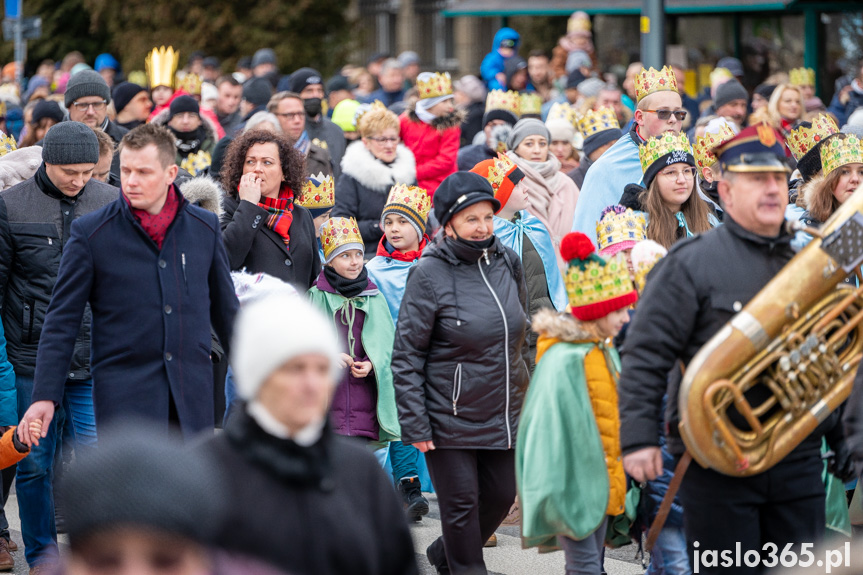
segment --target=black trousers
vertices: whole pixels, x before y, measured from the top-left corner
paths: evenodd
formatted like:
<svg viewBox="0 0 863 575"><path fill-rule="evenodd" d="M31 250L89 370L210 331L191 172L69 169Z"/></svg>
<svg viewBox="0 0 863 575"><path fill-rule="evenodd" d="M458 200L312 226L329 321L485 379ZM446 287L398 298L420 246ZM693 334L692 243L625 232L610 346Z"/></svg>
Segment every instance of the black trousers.
<svg viewBox="0 0 863 575"><path fill-rule="evenodd" d="M428 467L438 497L443 535L433 542L428 549L428 557L435 567L448 567L451 573L462 575L485 575L487 572L483 558L483 545L505 518L515 499L516 490L514 460L515 450L438 449L425 453Z"/></svg>
<svg viewBox="0 0 863 575"><path fill-rule="evenodd" d="M825 529L825 488L821 477L823 463L816 454L791 461L783 461L761 474L744 478L733 478L702 467L695 461L689 466L681 485L680 495L684 510L684 527L694 572L705 574L753 574L768 571L763 562L770 562L771 543L776 546L774 556L779 559L786 544L794 544L793 550L799 557L802 543L811 543L810 551L815 551L822 539ZM745 556L747 551L755 551L761 557L756 566L746 566ZM750 564L756 563L756 553L750 553Z"/></svg>

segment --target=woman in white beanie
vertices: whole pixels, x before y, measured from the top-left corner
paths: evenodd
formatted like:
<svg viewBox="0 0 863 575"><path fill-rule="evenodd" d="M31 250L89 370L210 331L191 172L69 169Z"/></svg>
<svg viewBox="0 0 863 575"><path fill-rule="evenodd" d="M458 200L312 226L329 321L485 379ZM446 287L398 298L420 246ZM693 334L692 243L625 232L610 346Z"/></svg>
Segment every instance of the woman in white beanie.
<svg viewBox="0 0 863 575"><path fill-rule="evenodd" d="M232 364L238 392L247 402L245 411L231 417L224 433L202 446L219 462L232 496L223 502L229 513L228 527L217 536L219 547L258 557L290 573L391 575L418 574L411 537L399 500L372 453L352 441L333 434L328 419L328 407L340 375L339 360L343 347L331 322L308 302L289 293L281 293L250 301L239 314L234 333Z"/></svg>

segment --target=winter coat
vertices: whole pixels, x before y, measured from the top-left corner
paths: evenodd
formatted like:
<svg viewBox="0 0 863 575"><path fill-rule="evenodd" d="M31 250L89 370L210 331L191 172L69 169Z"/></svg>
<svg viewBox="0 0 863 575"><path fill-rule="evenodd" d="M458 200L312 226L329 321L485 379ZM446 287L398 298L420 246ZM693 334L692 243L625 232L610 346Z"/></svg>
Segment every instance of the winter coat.
<svg viewBox="0 0 863 575"><path fill-rule="evenodd" d="M305 176L315 176L319 174L333 176L333 163L330 155L328 151L316 145L310 145L308 153L305 158Z"/></svg>
<svg viewBox="0 0 863 575"><path fill-rule="evenodd" d="M101 129L108 135L111 137L115 145L119 145L122 139L129 130L126 129L114 123L106 117ZM120 176L120 162L119 149L116 149L114 153L110 170L110 172L119 182Z"/></svg>
<svg viewBox="0 0 863 575"><path fill-rule="evenodd" d="M522 267L517 255L494 238L490 249L480 250L449 239L443 239L425 249L419 262L410 271L398 318L392 365L402 438L406 444L432 440L437 448L488 449L510 449L514 447L520 411L528 381L527 298Z"/></svg>
<svg viewBox="0 0 863 575"><path fill-rule="evenodd" d="M282 237L266 226L267 211L257 205L244 200L238 200L235 192L223 196L222 205L224 211L220 221L231 271L244 270L251 273L266 273L293 285L300 291L307 290L318 276L321 264L318 252L318 243L311 213L295 203L293 209L293 219L290 230L290 249L286 246Z"/></svg>
<svg viewBox="0 0 863 575"><path fill-rule="evenodd" d="M415 101L400 117L400 135L405 145L412 151L416 161L416 174L418 186L425 189L431 197L443 179L457 170L456 163L460 137L460 125L464 118L464 112L458 110L445 116L437 118L431 124L427 124L419 119L414 112Z"/></svg>
<svg viewBox="0 0 863 575"><path fill-rule="evenodd" d="M8 356L18 375L33 377L36 368L37 350L66 244L70 238L70 227L75 220L117 200L119 192L115 187L90 179L76 199L59 198L42 191L36 183L34 176L0 194L0 292L4 293L2 307L2 321L5 328ZM89 307L79 319L71 362L64 370L65 379L86 380L90 378L90 312Z"/></svg>
<svg viewBox="0 0 863 575"><path fill-rule="evenodd" d="M587 155L583 155L579 164L575 169L567 173L567 174L574 182L580 191L583 187L585 176L588 170L593 163Z"/></svg>
<svg viewBox="0 0 863 575"><path fill-rule="evenodd" d="M365 246L365 254L367 259L375 256L379 241L383 236L383 231L380 225L381 215L392 186L398 183L412 185L416 184L416 167L413 153L402 144L398 144L396 159L390 164L386 164L376 158L361 140L349 145L342 161L342 171L335 188L336 201L332 213L333 217L356 217Z"/></svg>
<svg viewBox="0 0 863 575"><path fill-rule="evenodd" d="M496 78L496 74L504 72L505 64L507 59L500 54L498 50L501 44L505 40L514 40L516 54L520 43L520 34L511 28L503 27L496 32L493 41L491 52L486 55L481 63L480 70L482 78L487 85L489 90L505 90L504 86L500 84Z"/></svg>
<svg viewBox="0 0 863 575"><path fill-rule="evenodd" d="M176 164L190 172L193 176L205 173L209 167L217 143L219 139L217 135L218 124L207 115L199 114L204 136L196 154L207 153L210 159L206 161L206 166L193 166L187 163L187 158L193 154L190 153L184 153L178 149L175 160ZM168 128L170 109L166 108L152 119L151 123Z"/></svg>
<svg viewBox="0 0 863 575"><path fill-rule="evenodd" d="M403 511L390 479L386 477L372 454L354 440L337 436L326 426L319 441L308 447L267 434L246 412L238 412L229 422L224 433L199 447L219 463L224 478L232 493L230 500L222 502L226 509L227 521L214 542L216 547L258 557L294 575L418 575L413 544Z"/></svg>
<svg viewBox="0 0 863 575"><path fill-rule="evenodd" d="M370 104L379 101L384 104L384 106L388 108L393 104L404 101L406 90L402 89L395 92L387 92L382 89L384 88L379 88L371 93L370 95L361 99L361 103Z"/></svg>
<svg viewBox="0 0 863 575"><path fill-rule="evenodd" d="M480 101L472 102L466 107L466 116L461 125L460 147L464 147L472 143L473 139L478 133L482 131L484 127L482 122L485 112L485 103L484 99Z"/></svg>
<svg viewBox="0 0 863 575"><path fill-rule="evenodd" d="M459 149L457 156L457 164L458 170L464 171L468 171L484 160L497 158L498 154L484 143L482 144L476 144L468 145Z"/></svg>
<svg viewBox="0 0 863 575"><path fill-rule="evenodd" d="M6 350L7 345L2 322L0 322L0 426L6 426L15 425L19 422L17 410L17 394L15 377L15 373L12 365L9 361Z"/></svg>
<svg viewBox="0 0 863 575"><path fill-rule="evenodd" d="M174 405L185 438L214 428L213 381L211 358L211 324L227 352L238 304L220 234L218 217L182 199L160 250L136 220L126 199L121 198L73 222L38 348L33 401L48 400L60 404L76 337L87 302L93 309L92 348L93 398L97 425L132 416L145 417L167 427L171 401Z"/></svg>
<svg viewBox="0 0 863 575"><path fill-rule="evenodd" d="M42 163L42 148L39 146L31 146L13 151L0 157L0 192L1 192L32 177Z"/></svg>
<svg viewBox="0 0 863 575"><path fill-rule="evenodd" d="M837 118L837 125L841 126L845 124L852 113L863 106L863 88L860 87L859 83L855 80L849 93L849 98L844 105L839 99L840 90L837 90L830 104L826 110Z"/></svg>
<svg viewBox="0 0 863 575"><path fill-rule="evenodd" d="M330 155L332 162L333 174L336 181L340 175L341 169L341 162L346 150L347 142L344 136L343 130L330 120L323 116L316 121L306 116L306 131L313 144L325 149Z"/></svg>

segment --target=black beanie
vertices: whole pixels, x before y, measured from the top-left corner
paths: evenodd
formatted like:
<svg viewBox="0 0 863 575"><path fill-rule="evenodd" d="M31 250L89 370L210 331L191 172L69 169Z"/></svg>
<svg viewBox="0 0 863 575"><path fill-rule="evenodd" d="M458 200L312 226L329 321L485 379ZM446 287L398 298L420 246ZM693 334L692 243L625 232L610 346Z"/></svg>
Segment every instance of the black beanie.
<svg viewBox="0 0 863 575"><path fill-rule="evenodd" d="M307 86L323 83L320 72L311 68L305 67L297 70L291 74L290 83L290 91L294 92L298 94Z"/></svg>
<svg viewBox="0 0 863 575"><path fill-rule="evenodd" d="M434 214L441 227L445 226L452 216L470 206L483 201L490 201L495 212L500 210L500 201L495 198L493 188L486 178L476 173L467 171L457 171L450 175L441 182L434 195Z"/></svg>
<svg viewBox="0 0 863 575"><path fill-rule="evenodd" d="M66 165L90 163L95 164L99 162L99 143L95 132L88 126L80 122L66 121L52 126L44 136L42 148L42 158L45 163L56 165Z"/></svg>
<svg viewBox="0 0 863 575"><path fill-rule="evenodd" d="M112 93L112 97L117 114L121 112L138 93L145 91L145 88L136 84L128 82L123 82L114 87Z"/></svg>
<svg viewBox="0 0 863 575"><path fill-rule="evenodd" d="M33 109L32 117L32 121L34 124L45 118L50 118L54 120L58 123L63 121L64 117L64 113L57 102L48 100L40 100Z"/></svg>
<svg viewBox="0 0 863 575"><path fill-rule="evenodd" d="M183 95L174 99L170 104L168 120L181 113L188 112L194 113L200 115L200 110L198 102L191 96Z"/></svg>
<svg viewBox="0 0 863 575"><path fill-rule="evenodd" d="M676 150L673 152L662 156L651 163L645 171L643 180L645 188L649 188L660 171L670 165L677 163L684 163L694 168L696 165L695 158L691 153L680 150Z"/></svg>
<svg viewBox="0 0 863 575"><path fill-rule="evenodd" d="M622 130L618 128L611 128L591 135L584 139L582 149L583 153L588 157L595 151L604 145L610 142L617 141L623 134Z"/></svg>
<svg viewBox="0 0 863 575"><path fill-rule="evenodd" d="M748 102L749 96L742 84L733 78L717 87L714 100L715 110L723 106L737 100L743 100Z"/></svg>
<svg viewBox="0 0 863 575"><path fill-rule="evenodd" d="M822 140L811 149L798 160L797 167L801 175L804 182L808 182L816 176L823 168L822 166L820 150L824 140Z"/></svg>
<svg viewBox="0 0 863 575"><path fill-rule="evenodd" d="M263 78L254 78L249 80L243 85L242 98L256 107L265 106L269 101L272 95L272 86L270 82Z"/></svg>
<svg viewBox="0 0 863 575"><path fill-rule="evenodd" d="M511 126L515 125L518 120L514 113L503 109L493 109L484 113L482 120L482 126L485 127L490 122L494 120L502 120Z"/></svg>

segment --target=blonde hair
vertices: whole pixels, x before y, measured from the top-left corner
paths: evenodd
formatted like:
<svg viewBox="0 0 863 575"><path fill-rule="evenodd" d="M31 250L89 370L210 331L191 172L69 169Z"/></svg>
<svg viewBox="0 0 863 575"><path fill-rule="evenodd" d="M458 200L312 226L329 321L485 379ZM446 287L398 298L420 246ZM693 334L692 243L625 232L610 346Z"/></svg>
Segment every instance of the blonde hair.
<svg viewBox="0 0 863 575"><path fill-rule="evenodd" d="M800 116L797 120L801 119L805 110L802 92L798 86L785 83L777 86L770 98L766 107L761 109L766 111L766 116L764 119L772 126L777 129L781 129L781 123L782 119L778 109L779 102L785 91L790 90L796 91L800 99Z"/></svg>
<svg viewBox="0 0 863 575"><path fill-rule="evenodd" d="M400 126L398 116L389 110L377 109L373 109L363 114L360 118L357 124L357 130L362 138L377 135L390 128L395 129L398 133Z"/></svg>

